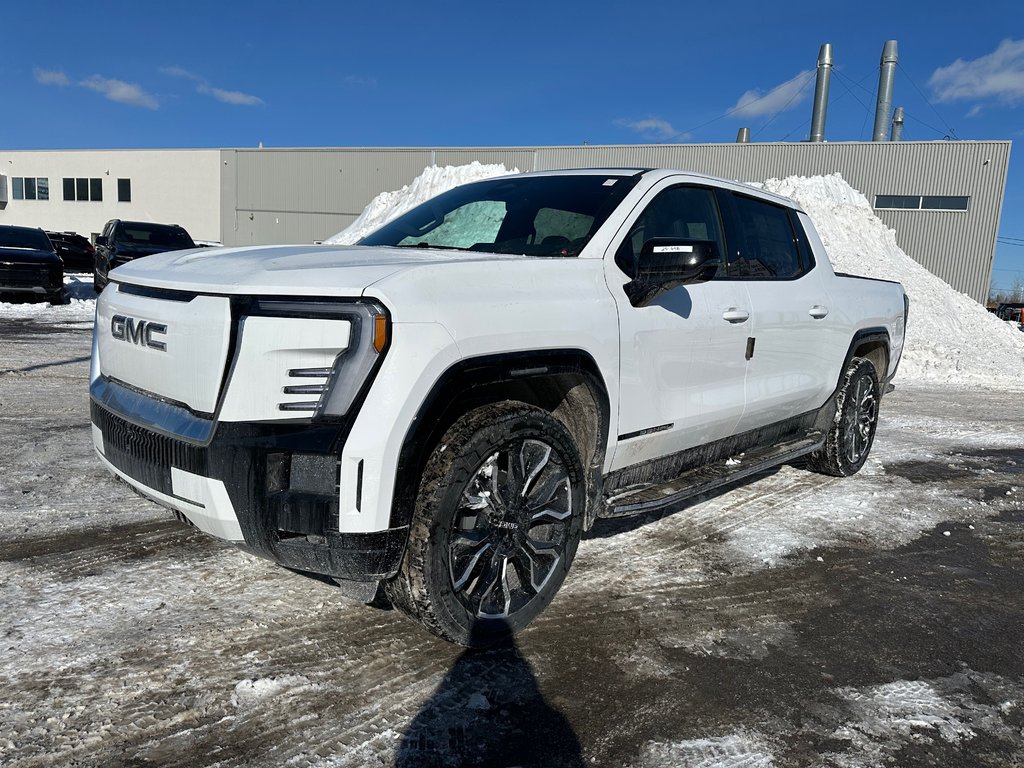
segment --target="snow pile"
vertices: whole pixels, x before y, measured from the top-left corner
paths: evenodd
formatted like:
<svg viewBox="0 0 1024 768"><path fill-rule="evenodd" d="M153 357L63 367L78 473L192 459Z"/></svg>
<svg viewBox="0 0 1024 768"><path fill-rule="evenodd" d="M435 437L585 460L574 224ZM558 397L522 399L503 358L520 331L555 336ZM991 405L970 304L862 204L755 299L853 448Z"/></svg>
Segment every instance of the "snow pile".
<svg viewBox="0 0 1024 768"><path fill-rule="evenodd" d="M47 302L29 303L25 301L13 302L0 302L0 319L18 319L41 320L48 322L68 322L93 321L95 313L96 294L92 286L92 276L65 274L64 281L68 303L60 306L52 306Z"/></svg>
<svg viewBox="0 0 1024 768"><path fill-rule="evenodd" d="M864 195L854 189L837 173L829 176L801 177L768 180L763 186L766 190L795 199L812 219L836 271L901 282L911 300L906 345L898 375L902 383L925 383L944 386L1024 387L1024 334L997 318L968 296L958 292L905 254L896 243L895 233L876 216Z"/></svg>
<svg viewBox="0 0 1024 768"><path fill-rule="evenodd" d="M359 217L344 230L324 240L324 244L348 245L356 242L408 210L448 190L466 183L521 172L515 168L510 171L502 164L486 165L475 161L471 164L462 166L429 166L411 183L395 191L381 193L370 202Z"/></svg>

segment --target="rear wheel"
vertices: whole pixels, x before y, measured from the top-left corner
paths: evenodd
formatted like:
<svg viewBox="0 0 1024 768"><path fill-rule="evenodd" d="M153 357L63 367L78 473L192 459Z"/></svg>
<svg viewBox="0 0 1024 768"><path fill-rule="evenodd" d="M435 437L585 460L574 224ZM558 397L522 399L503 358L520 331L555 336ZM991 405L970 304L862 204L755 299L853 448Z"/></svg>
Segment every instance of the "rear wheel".
<svg viewBox="0 0 1024 768"><path fill-rule="evenodd" d="M549 603L565 579L580 540L585 500L583 465L569 430L546 411L521 403L505 402L470 411L452 426L434 448L421 479L406 552L398 574L385 585L394 605L438 636L461 645L488 646L528 625Z"/></svg>
<svg viewBox="0 0 1024 768"><path fill-rule="evenodd" d="M834 476L848 476L856 473L864 464L870 451L876 430L881 392L877 374L873 364L864 358L853 358L845 373L837 398L836 413L823 445L808 457L808 466L814 471Z"/></svg>

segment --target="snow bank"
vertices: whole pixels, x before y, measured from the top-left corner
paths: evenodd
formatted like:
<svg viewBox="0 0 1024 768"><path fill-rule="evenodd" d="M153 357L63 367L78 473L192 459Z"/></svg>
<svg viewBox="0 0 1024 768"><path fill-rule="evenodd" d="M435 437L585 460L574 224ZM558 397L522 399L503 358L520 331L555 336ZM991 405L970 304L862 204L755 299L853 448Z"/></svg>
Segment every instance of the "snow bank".
<svg viewBox="0 0 1024 768"><path fill-rule="evenodd" d="M998 319L966 294L960 293L905 254L896 243L895 233L876 216L864 195L854 189L837 173L829 176L793 177L765 181L763 188L796 200L811 218L826 247L830 260L837 271L901 282L911 300L906 347L897 377L901 383L922 383L951 387L969 387L978 386L1024 388L1024 333Z"/></svg>
<svg viewBox="0 0 1024 768"><path fill-rule="evenodd" d="M381 193L370 202L359 217L344 230L324 240L325 244L349 245L356 242L403 213L443 192L466 183L499 176L519 173L518 169L508 170L503 164L487 165L476 162L462 166L429 166L410 184L395 191Z"/></svg>
<svg viewBox="0 0 1024 768"><path fill-rule="evenodd" d="M47 302L35 303L17 302L0 302L0 319L18 319L41 320L54 323L92 321L95 315L96 295L92 286L92 276L72 274L64 277L65 288L69 303L59 306L52 306Z"/></svg>

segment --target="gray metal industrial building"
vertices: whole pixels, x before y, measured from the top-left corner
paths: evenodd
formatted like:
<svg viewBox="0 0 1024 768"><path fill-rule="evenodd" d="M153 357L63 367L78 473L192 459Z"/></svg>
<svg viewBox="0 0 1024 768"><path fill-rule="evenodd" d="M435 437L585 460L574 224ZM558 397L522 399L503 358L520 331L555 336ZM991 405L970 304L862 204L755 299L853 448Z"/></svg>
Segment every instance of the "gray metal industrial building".
<svg viewBox="0 0 1024 768"><path fill-rule="evenodd" d="M348 226L377 193L402 188L430 165L463 165L471 162L498 163L524 171L579 167L673 167L745 181L761 181L774 177L839 173L873 205L878 216L896 232L897 241L908 254L956 288L983 303L987 298L1011 147L1010 141L960 141L914 142L858 142L756 143L476 148L349 148L0 151L0 223L77 231L87 236L100 232L106 220L113 218L181 223L197 238L239 245L320 241Z"/></svg>
<svg viewBox="0 0 1024 768"><path fill-rule="evenodd" d="M377 193L403 187L430 165L462 165L470 162L497 163L523 171L581 167L673 167L744 181L838 173L866 196L880 218L893 229L903 250L954 287L983 303L987 298L1011 146L1009 141L753 143L481 148L396 148L234 149L221 151L221 240L227 245L317 241L349 225Z"/></svg>

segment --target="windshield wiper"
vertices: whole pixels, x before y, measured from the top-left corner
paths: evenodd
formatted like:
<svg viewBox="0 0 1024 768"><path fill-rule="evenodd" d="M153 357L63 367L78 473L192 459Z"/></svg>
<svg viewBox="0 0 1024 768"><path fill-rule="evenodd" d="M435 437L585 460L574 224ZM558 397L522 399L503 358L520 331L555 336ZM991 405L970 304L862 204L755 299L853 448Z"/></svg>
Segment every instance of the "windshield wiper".
<svg viewBox="0 0 1024 768"><path fill-rule="evenodd" d="M408 244L399 244L389 247L404 248L426 249L445 250L451 250L464 251L469 249L460 247L447 245L440 245L425 243L410 243Z"/></svg>

